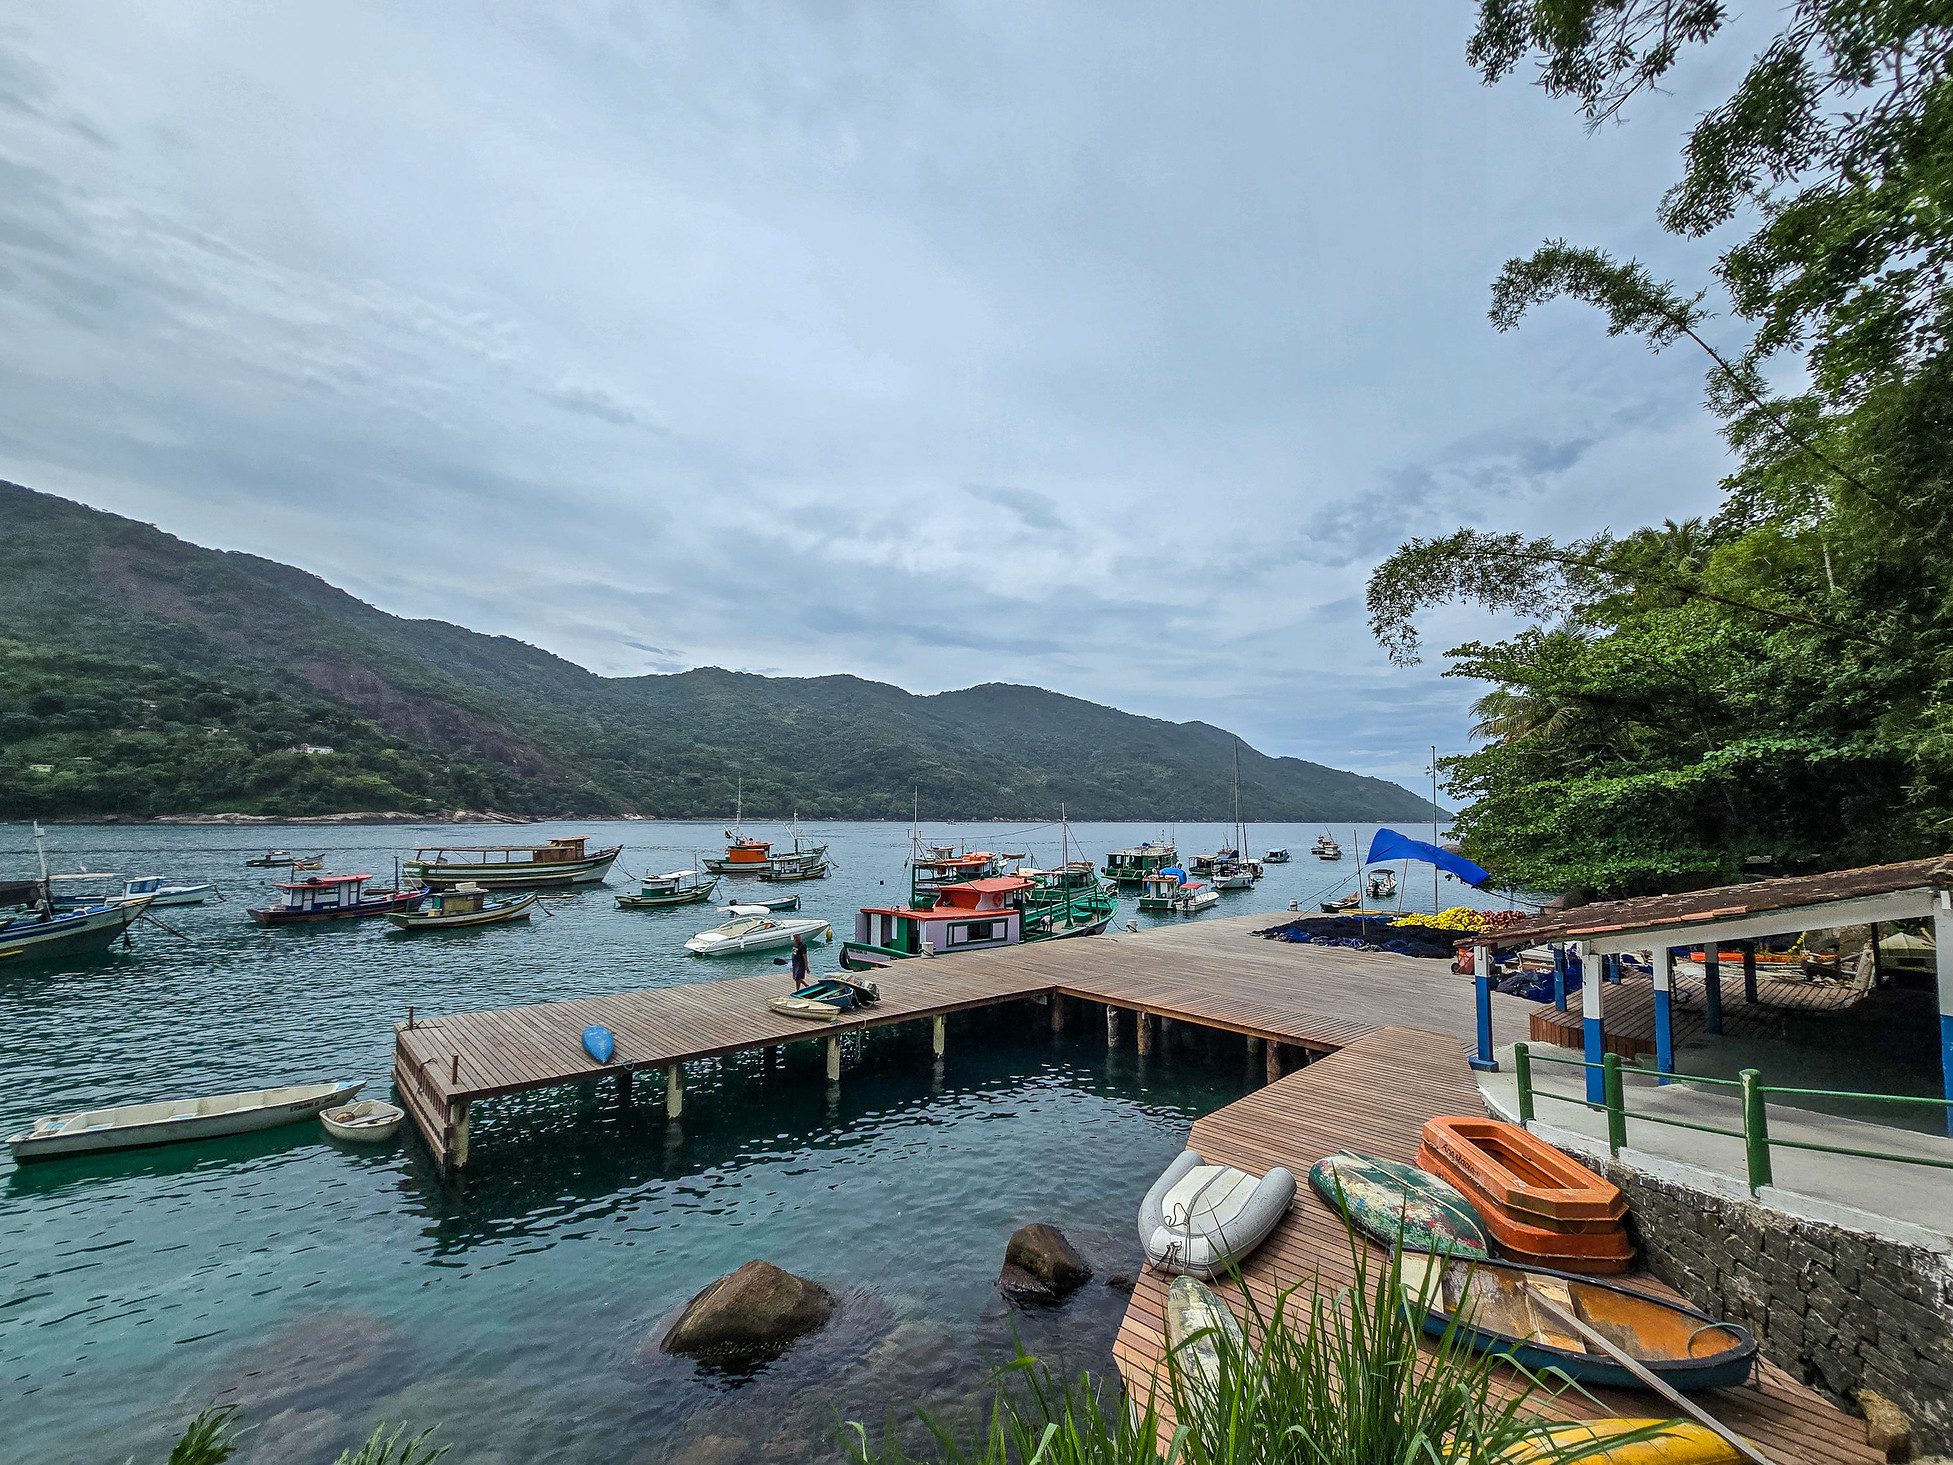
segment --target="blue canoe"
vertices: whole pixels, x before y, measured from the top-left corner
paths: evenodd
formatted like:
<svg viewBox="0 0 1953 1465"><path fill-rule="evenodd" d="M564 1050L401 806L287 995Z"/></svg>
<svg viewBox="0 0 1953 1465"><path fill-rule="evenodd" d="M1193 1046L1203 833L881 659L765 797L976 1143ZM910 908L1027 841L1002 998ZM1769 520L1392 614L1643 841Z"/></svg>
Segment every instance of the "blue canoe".
<svg viewBox="0 0 1953 1465"><path fill-rule="evenodd" d="M615 1051L615 1037L611 1030L601 1025L591 1025L584 1030L581 1041L585 1050L597 1063L609 1063Z"/></svg>
<svg viewBox="0 0 1953 1465"><path fill-rule="evenodd" d="M1686 1304L1594 1278L1501 1261L1400 1253L1406 1306L1423 1313L1423 1330L1438 1336L1455 1325L1459 1337L1475 1350L1503 1355L1531 1371L1556 1370L1586 1385L1642 1389L1642 1383L1613 1357L1555 1319L1555 1312L1568 1313L1605 1337L1652 1374L1678 1390L1736 1388L1749 1378L1758 1352L1757 1340L1742 1326L1715 1318Z"/></svg>

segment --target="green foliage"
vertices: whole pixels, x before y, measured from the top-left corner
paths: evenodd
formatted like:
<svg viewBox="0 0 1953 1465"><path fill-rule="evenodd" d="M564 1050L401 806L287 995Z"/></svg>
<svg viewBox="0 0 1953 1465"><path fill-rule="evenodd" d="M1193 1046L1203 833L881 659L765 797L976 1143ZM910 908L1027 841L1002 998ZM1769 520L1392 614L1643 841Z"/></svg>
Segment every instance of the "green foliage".
<svg viewBox="0 0 1953 1465"><path fill-rule="evenodd" d="M765 816L908 818L914 796L928 815L956 818L1068 814L1075 818L1218 819L1227 816L1233 739L1218 728L1145 719L1028 687L993 684L923 698L854 677L776 679L706 668L674 676L603 679L535 648L438 622L397 620L287 566L188 546L149 527L0 483L0 624L14 641L0 641L0 818L234 810L275 814L462 807L539 815L730 816L739 779L748 813ZM1423 819L1429 805L1397 785L1242 749L1243 797L1251 819ZM302 741L334 747L328 758L287 751Z"/></svg>
<svg viewBox="0 0 1953 1465"><path fill-rule="evenodd" d="M1747 212L1755 229L1723 251L1717 274L1750 338L1740 350L1712 342L1705 292L1686 293L1637 264L1555 240L1507 266L1493 290L1492 322L1506 330L1547 299L1579 298L1655 350L1687 340L1709 358L1709 399L1739 460L1714 519L1569 543L1475 530L1407 542L1372 574L1371 628L1397 661L1418 657L1417 615L1452 599L1528 616L1542 626L1500 643L1455 648L1449 673L1489 682L1477 728L1488 746L1450 763L1453 791L1470 802L1457 824L1472 856L1514 883L1604 896L1734 880L1749 871L1818 868L1922 855L1945 847L1953 810L1953 559L1944 534L1953 511L1953 380L1945 267L1953 258L1953 8L1914 0L1801 0L1729 98L1691 134L1684 177L1661 205L1669 229L1699 235ZM1471 60L1494 80L1533 55L1547 90L1576 98L1591 121L1611 116L1724 26L1723 6L1675 0L1484 0ZM1811 386L1794 397L1772 395L1763 368L1787 348L1802 351Z"/></svg>
<svg viewBox="0 0 1953 1465"><path fill-rule="evenodd" d="M383 1425L358 1449L343 1452L334 1465L431 1465L447 1453L449 1446L432 1442L435 1430L431 1428L413 1436L406 1435L406 1427L402 1424L389 1434Z"/></svg>
<svg viewBox="0 0 1953 1465"><path fill-rule="evenodd" d="M166 1465L222 1465L234 1456L242 1434L234 1420L236 1405L213 1405L201 1411L189 1424L170 1452Z"/></svg>
<svg viewBox="0 0 1953 1465"><path fill-rule="evenodd" d="M1543 1424L1525 1413L1526 1398L1543 1382L1490 1355L1474 1352L1454 1328L1428 1348L1420 1347L1422 1309L1406 1306L1401 1253L1382 1266L1353 1238L1357 1283L1343 1292L1284 1291L1266 1314L1254 1308L1245 1340L1218 1333L1192 1339L1167 1357L1163 1399L1134 1397L1128 1408L1097 1380L1060 1381L1035 1360L1021 1354L1004 1372L983 1439L965 1444L933 1425L935 1451L927 1457L912 1455L892 1431L876 1442L858 1425L850 1426L855 1465L904 1465L925 1457L955 1465L1009 1465L1033 1460L1065 1465L1239 1465L1488 1465L1522 1455L1548 1464L1592 1451L1591 1441L1552 1443ZM1210 1375L1192 1352L1202 1340L1213 1343L1216 1364ZM1162 1450L1160 1421L1169 1403L1175 1427ZM1623 1440L1652 1439L1665 1422L1644 1428Z"/></svg>

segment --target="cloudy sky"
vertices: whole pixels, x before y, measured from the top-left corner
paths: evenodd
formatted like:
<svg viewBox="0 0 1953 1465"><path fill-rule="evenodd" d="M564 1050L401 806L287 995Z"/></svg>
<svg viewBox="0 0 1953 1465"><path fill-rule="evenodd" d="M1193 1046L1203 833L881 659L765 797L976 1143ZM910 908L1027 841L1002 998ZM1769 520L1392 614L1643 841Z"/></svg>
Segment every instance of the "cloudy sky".
<svg viewBox="0 0 1953 1465"><path fill-rule="evenodd" d="M29 3L0 20L0 476L311 570L388 610L520 637L611 675L712 664L793 675L845 671L925 690L1022 680L1161 717L1218 721L1265 748L1415 781L1430 745L1464 747L1470 687L1389 666L1363 629L1364 576L1402 537L1467 524L1577 533L1702 510L1724 465L1693 361L1608 339L1595 316L1565 305L1502 337L1485 322L1488 285L1503 260L1554 234L1640 254L1681 278L1700 279L1707 252L1662 238L1651 220L1683 130L1724 78L1711 57L1599 135L1525 84L1483 88L1463 62L1470 4L907 3L110 4ZM1462 613L1431 623L1434 649L1481 626Z"/></svg>

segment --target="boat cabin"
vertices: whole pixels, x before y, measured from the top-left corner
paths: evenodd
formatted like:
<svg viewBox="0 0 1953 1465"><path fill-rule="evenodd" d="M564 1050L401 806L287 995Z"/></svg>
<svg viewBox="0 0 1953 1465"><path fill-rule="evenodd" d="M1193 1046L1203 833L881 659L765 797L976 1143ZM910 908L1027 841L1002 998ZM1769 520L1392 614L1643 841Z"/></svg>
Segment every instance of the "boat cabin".
<svg viewBox="0 0 1953 1465"><path fill-rule="evenodd" d="M1019 876L996 876L969 879L937 889L933 905L925 907L863 907L856 916L855 941L910 956L1012 945L1022 940L1022 897L1033 888L1033 881Z"/></svg>
<svg viewBox="0 0 1953 1465"><path fill-rule="evenodd" d="M592 858L587 849L589 836L554 837L539 845L471 846L434 846L416 848L413 864L439 865L453 863L493 867L505 865L529 866L534 865L545 866L579 864ZM449 856L470 856L465 860L451 861Z"/></svg>
<svg viewBox="0 0 1953 1465"><path fill-rule="evenodd" d="M275 909L287 912L320 913L340 911L360 904L363 887L374 878L371 874L348 874L344 875L323 875L295 881L274 883L274 888L283 893Z"/></svg>
<svg viewBox="0 0 1953 1465"><path fill-rule="evenodd" d="M934 848L911 862L912 882L910 906L925 909L936 904L939 893L946 888L975 880L1000 877L1002 867L997 855L987 851L974 851L958 854L948 848Z"/></svg>
<svg viewBox="0 0 1953 1465"><path fill-rule="evenodd" d="M697 872L691 868L655 876L648 875L642 878L640 895L651 896L673 894L697 885Z"/></svg>
<svg viewBox="0 0 1953 1465"><path fill-rule="evenodd" d="M422 905L423 912L430 915L455 916L478 913L484 908L487 893L480 885L465 883L452 888L432 893Z"/></svg>
<svg viewBox="0 0 1953 1465"><path fill-rule="evenodd" d="M1177 851L1171 843L1155 843L1150 841L1136 847L1107 854L1104 875L1121 883L1133 884L1140 883L1149 875L1177 863Z"/></svg>
<svg viewBox="0 0 1953 1465"><path fill-rule="evenodd" d="M1183 892L1197 887L1200 882L1189 882L1184 871L1177 868L1169 868L1145 874L1139 882L1141 887L1136 903L1139 910L1172 910Z"/></svg>

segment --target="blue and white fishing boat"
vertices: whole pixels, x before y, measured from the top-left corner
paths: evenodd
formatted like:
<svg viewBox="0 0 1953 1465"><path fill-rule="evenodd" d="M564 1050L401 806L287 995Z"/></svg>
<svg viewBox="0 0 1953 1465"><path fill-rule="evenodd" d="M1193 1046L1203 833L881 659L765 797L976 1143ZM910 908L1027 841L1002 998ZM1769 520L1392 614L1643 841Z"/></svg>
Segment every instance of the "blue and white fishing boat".
<svg viewBox="0 0 1953 1465"><path fill-rule="evenodd" d="M22 906L9 917L0 917L0 959L15 958L21 961L78 957L105 952L147 908L151 900L146 896L104 898L66 910L57 907L46 860L43 831L37 822L34 828L39 875L36 881L20 883L17 894Z"/></svg>

